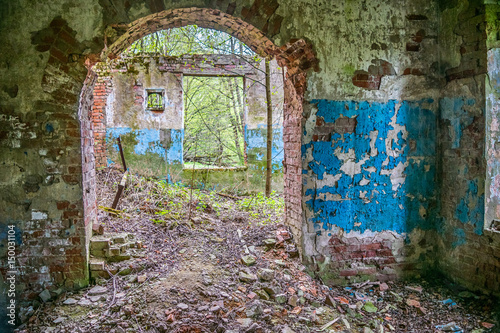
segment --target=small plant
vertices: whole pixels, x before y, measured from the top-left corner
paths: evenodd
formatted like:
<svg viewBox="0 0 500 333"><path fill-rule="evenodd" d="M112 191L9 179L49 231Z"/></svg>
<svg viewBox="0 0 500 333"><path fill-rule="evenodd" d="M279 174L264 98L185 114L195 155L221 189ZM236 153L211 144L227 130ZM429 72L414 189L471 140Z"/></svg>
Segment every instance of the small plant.
<svg viewBox="0 0 500 333"><path fill-rule="evenodd" d="M266 224L280 221L283 213L284 206L284 202L283 198L278 195L274 190L268 198L262 193L257 193L257 194L243 199L238 201L237 204L240 209L249 212L252 219L259 220L259 224Z"/></svg>

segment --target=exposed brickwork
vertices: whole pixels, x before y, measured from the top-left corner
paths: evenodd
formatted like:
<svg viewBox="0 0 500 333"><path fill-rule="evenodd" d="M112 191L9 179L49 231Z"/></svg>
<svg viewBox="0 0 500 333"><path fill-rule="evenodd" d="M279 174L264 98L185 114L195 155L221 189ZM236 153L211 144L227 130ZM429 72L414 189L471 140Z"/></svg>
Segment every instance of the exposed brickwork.
<svg viewBox="0 0 500 333"><path fill-rule="evenodd" d="M380 87L381 80L383 76L396 74L392 64L384 60L379 59L375 59L371 61L373 64L369 66L368 71L362 70L357 70L354 74L352 81L354 85L364 89L373 90L378 90Z"/></svg>
<svg viewBox="0 0 500 333"><path fill-rule="evenodd" d="M479 74L485 74L487 71L487 65L486 42L487 38L485 16L485 8L479 0L469 1L467 8L463 12L459 14L458 20L459 24L454 28L454 33L462 37L462 43L460 47L461 60L459 66L452 68L446 70L446 77L449 82L458 79L472 77Z"/></svg>
<svg viewBox="0 0 500 333"><path fill-rule="evenodd" d="M355 238L349 238L334 236L329 241L332 262L331 266L332 270L338 274L339 278L370 276L374 279L382 281L393 280L397 278L396 270L400 267L396 262L396 255L402 259L402 255L397 253L393 254L393 242L374 239L369 237L361 239Z"/></svg>
<svg viewBox="0 0 500 333"><path fill-rule="evenodd" d="M1 119L12 125L8 132L17 134L8 137L3 146L21 150L25 156L33 155L41 157L37 168L29 169L21 186L33 199L23 200L23 215L16 218L25 221L16 226L22 242L18 244L17 254L19 275L15 285L19 286L17 297L20 306L37 299L39 294L45 289L52 290L61 287L72 289L85 285L88 274L85 245L86 237L85 227L96 213L91 207L95 204L95 197L89 205L90 210L85 214L85 204L80 195L73 196L70 189L64 194L73 199L57 201L53 199L64 186L80 192L82 183L85 190L95 187L92 183L85 184L81 181L93 173L93 161L90 151L85 157L85 166L82 171L82 144L92 144L81 140L81 132L86 140L92 138L87 125L81 126L77 113L79 97L87 71L82 63L83 59L80 55L83 46L75 39L76 34L61 17L56 17L50 23L48 27L33 33L31 41L37 51L49 54L41 82L41 86L45 94L41 100L33 100L28 112L19 112L16 117L5 114ZM1 273L6 273L3 265Z"/></svg>
<svg viewBox="0 0 500 333"><path fill-rule="evenodd" d="M323 117L317 117L316 122L316 126L313 134L312 141L331 141L331 133L340 133L338 134L352 133L354 132L357 124L356 118L342 117L338 119L333 123L325 123Z"/></svg>
<svg viewBox="0 0 500 333"><path fill-rule="evenodd" d="M112 82L111 77L104 75L100 73L94 86L93 96L92 113L93 132L94 140L95 166L98 168L107 166L106 149L106 134L105 113L107 98L112 89Z"/></svg>
<svg viewBox="0 0 500 333"><path fill-rule="evenodd" d="M276 50L276 46L266 37L265 33L260 30L255 26L239 18L230 15L215 9L189 8L184 8L162 12L139 19L133 22L124 34L119 37L114 44L110 46L106 52L106 56L111 59L115 58L133 42L155 31L188 25L195 24L200 27L214 29L225 32L237 38L248 46L259 55L264 56L272 53ZM250 15L256 18L256 13ZM270 12L265 14L273 15Z"/></svg>

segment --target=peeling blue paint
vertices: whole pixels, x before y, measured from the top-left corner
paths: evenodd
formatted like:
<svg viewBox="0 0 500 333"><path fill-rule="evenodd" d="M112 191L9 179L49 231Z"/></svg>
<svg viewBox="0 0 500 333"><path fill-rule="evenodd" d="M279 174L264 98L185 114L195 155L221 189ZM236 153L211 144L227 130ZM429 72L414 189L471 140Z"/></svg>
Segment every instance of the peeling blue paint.
<svg viewBox="0 0 500 333"><path fill-rule="evenodd" d="M183 148L184 134L184 130L180 129L171 129L171 143L167 151L167 163L183 163Z"/></svg>
<svg viewBox="0 0 500 333"><path fill-rule="evenodd" d="M482 236L484 225L484 195L478 195L478 186L477 181L473 180L468 180L468 188L466 192L465 197L461 199L458 205L455 213L455 217L460 221L465 224L471 224L474 228L475 233Z"/></svg>
<svg viewBox="0 0 500 333"><path fill-rule="evenodd" d="M333 225L340 227L348 232L354 230L362 232L366 230L378 231L391 230L400 233L407 232L417 227L424 229L435 228L434 224L437 213L436 195L437 191L435 179L436 133L437 115L428 107L435 102L431 99L412 102L391 100L386 103L345 101L313 100L318 109L317 116L323 118L326 123L333 123L340 117L356 117L357 123L353 133L331 133L331 141L310 142L302 146L302 156L308 163L308 168L302 173L321 181L327 174L339 178L334 185L307 189L305 195L312 197L306 203L314 214L312 220L316 228L328 230ZM350 175L342 169L348 163L359 163L360 171ZM393 184L390 177L397 178L398 169L402 169L399 181ZM340 153L353 153L353 158L345 160ZM370 140L370 132L374 140Z"/></svg>
<svg viewBox="0 0 500 333"><path fill-rule="evenodd" d="M475 99L456 98L452 98L446 97L439 100L440 108L440 115L442 119L449 120L451 124L450 132L449 134L452 140L452 148L455 149L460 146L460 142L464 128L471 124L474 118L467 113L467 108L475 105Z"/></svg>
<svg viewBox="0 0 500 333"><path fill-rule="evenodd" d="M247 152L248 156L252 156L255 161L264 161L265 157L265 152L267 144L267 125L263 124L259 124L256 129L249 129L245 126L245 141L247 145ZM273 172L279 172L282 168L282 162L284 158L283 128L281 126L273 128L272 160L272 164ZM253 162L249 160L249 165Z"/></svg>
<svg viewBox="0 0 500 333"><path fill-rule="evenodd" d="M118 138L116 137L131 133L135 135L136 140L136 144L134 148L134 153L138 155L144 155L147 153L154 153L164 158L167 156L168 163L182 163L182 147L184 134L182 129L178 130L174 129L171 130L171 143L165 154L165 149L162 145L160 139L160 134L161 130L157 129L146 129L134 130L130 128L107 128L107 136L108 140ZM113 146L118 151L118 147L115 142Z"/></svg>
<svg viewBox="0 0 500 333"><path fill-rule="evenodd" d="M454 230L455 241L452 243L452 247L455 248L458 246L466 244L466 237L465 230L460 228L458 228Z"/></svg>

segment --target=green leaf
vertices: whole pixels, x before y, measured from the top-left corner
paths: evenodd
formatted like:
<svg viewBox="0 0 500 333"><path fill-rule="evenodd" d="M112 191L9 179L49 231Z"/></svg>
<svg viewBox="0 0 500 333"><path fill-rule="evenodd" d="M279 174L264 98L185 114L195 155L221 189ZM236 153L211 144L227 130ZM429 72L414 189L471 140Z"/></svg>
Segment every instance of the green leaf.
<svg viewBox="0 0 500 333"><path fill-rule="evenodd" d="M374 306L372 302L366 302L363 307L364 310L368 312L373 313L378 311L378 308Z"/></svg>

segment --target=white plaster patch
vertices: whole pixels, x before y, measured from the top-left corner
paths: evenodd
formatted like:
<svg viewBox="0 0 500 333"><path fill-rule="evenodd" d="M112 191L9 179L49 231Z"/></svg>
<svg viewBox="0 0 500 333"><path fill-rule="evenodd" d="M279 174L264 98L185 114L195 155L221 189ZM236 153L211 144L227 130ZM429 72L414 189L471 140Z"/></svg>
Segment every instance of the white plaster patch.
<svg viewBox="0 0 500 333"><path fill-rule="evenodd" d="M355 162L356 157L354 149L349 149L347 153L342 153L340 148L335 149L335 155L341 160L343 161L342 165L340 169L342 171L348 176L352 177L357 174L361 174L361 166L369 159L369 155L365 157L358 162Z"/></svg>
<svg viewBox="0 0 500 333"><path fill-rule="evenodd" d="M43 220L47 219L48 216L47 213L40 211L36 210L32 210L32 215L31 219L34 220Z"/></svg>
<svg viewBox="0 0 500 333"><path fill-rule="evenodd" d="M332 184L334 184L338 181L339 181L342 176L342 174L340 173L334 175L330 174L327 174L326 171L323 175L323 179L319 180L316 180L316 188L321 188L325 186L332 186Z"/></svg>
<svg viewBox="0 0 500 333"><path fill-rule="evenodd" d="M369 184L370 182L371 181L367 179L363 177L363 178L359 183L360 186L364 186Z"/></svg>
<svg viewBox="0 0 500 333"><path fill-rule="evenodd" d="M364 170L369 172L371 173L375 173L377 171L376 167L372 166L371 167L365 168L364 169Z"/></svg>
<svg viewBox="0 0 500 333"><path fill-rule="evenodd" d="M113 89L108 95L106 101L105 114L106 112L106 126L109 127L114 127L113 114L114 114L113 107L115 99L115 90Z"/></svg>
<svg viewBox="0 0 500 333"><path fill-rule="evenodd" d="M370 131L369 135L370 139L370 156L373 157L378 155L378 150L375 145L379 132L378 130L373 130L375 131Z"/></svg>

